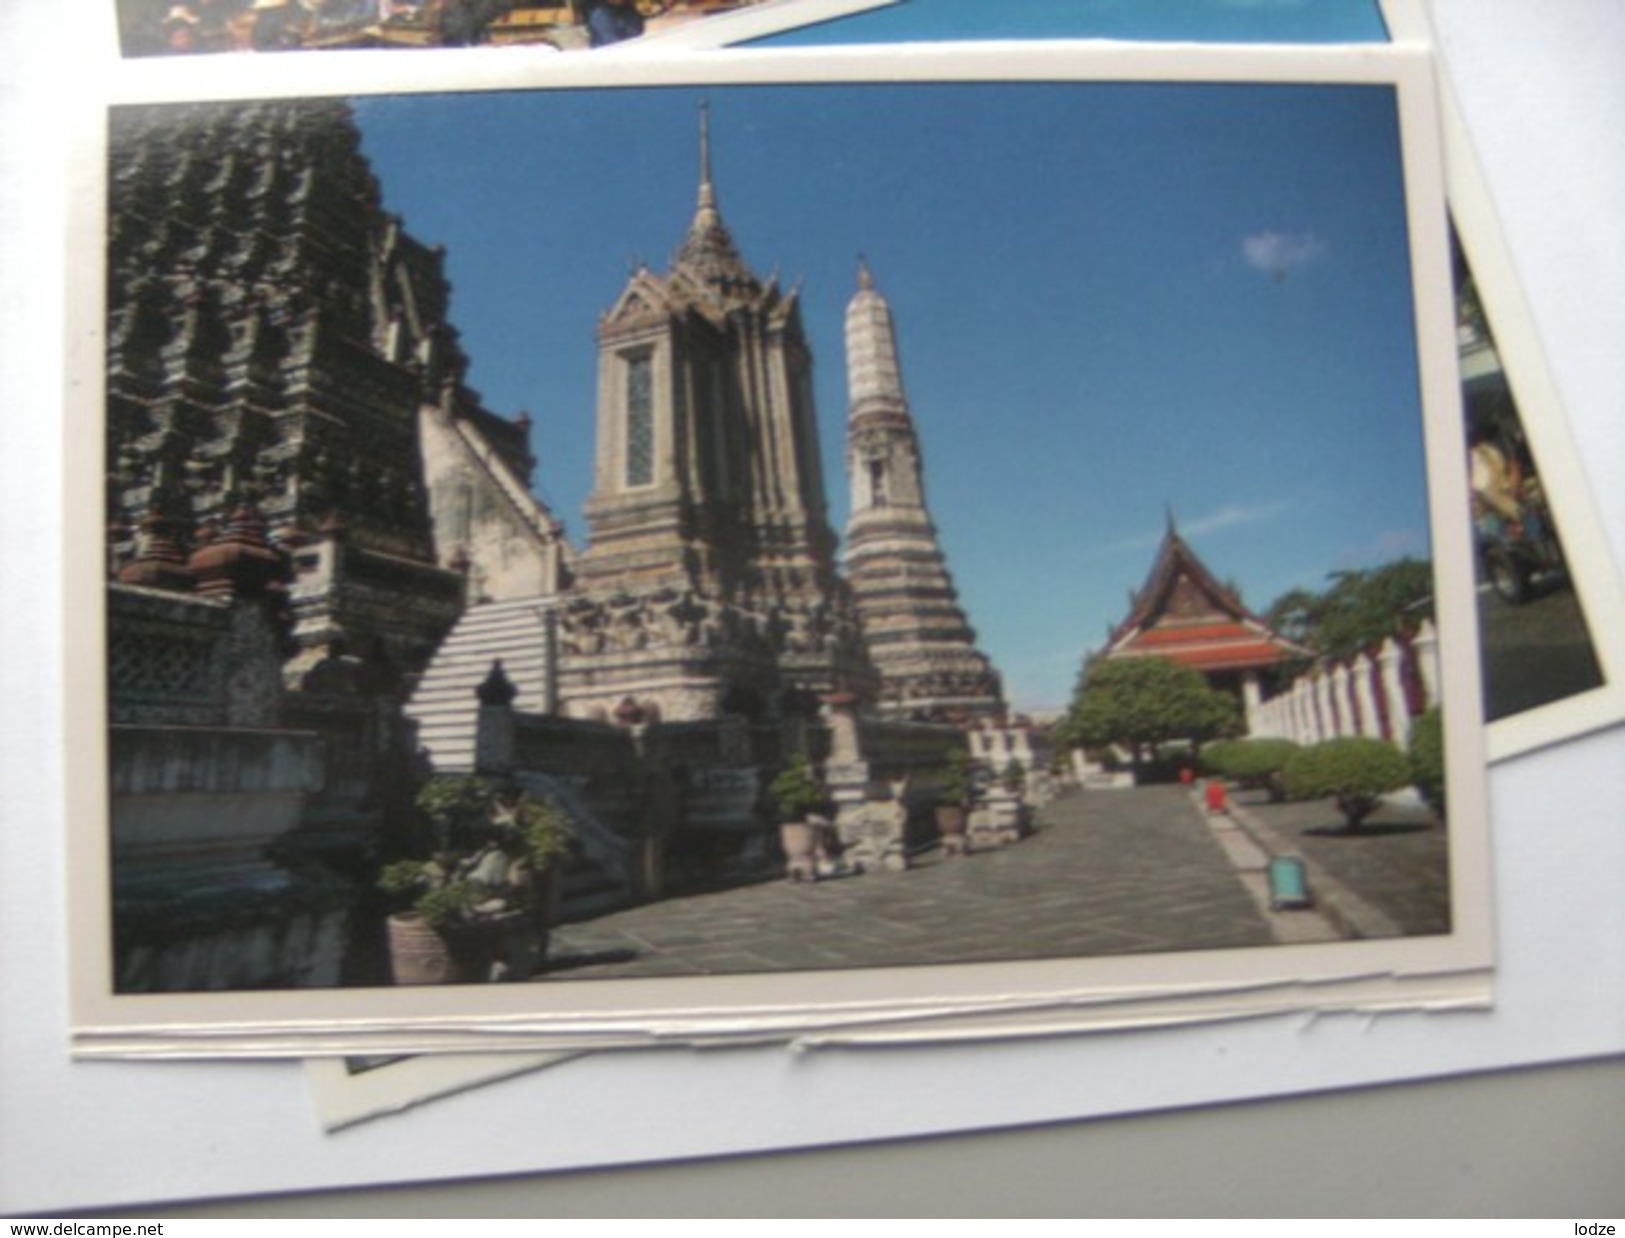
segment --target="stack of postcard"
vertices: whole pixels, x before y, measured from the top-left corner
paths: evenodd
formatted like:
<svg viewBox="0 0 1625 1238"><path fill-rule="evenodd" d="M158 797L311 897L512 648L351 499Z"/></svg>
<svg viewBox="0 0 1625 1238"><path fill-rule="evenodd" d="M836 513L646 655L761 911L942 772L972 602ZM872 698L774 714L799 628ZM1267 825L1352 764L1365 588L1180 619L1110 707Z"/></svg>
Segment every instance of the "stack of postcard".
<svg viewBox="0 0 1625 1238"><path fill-rule="evenodd" d="M69 369L68 632L69 696L70 1051L79 1059L304 1058L328 1130L586 1054L730 1048L950 1053L952 1046L1271 1020L1491 1010L1496 999L1489 764L1612 725L1622 713L1620 649L1597 638L1625 614L1578 459L1419 0L1310 6L1183 3L1128 19L1122 6L955 6L962 42L919 42L929 2L282 4L118 2L120 48L98 93L73 102Z"/></svg>

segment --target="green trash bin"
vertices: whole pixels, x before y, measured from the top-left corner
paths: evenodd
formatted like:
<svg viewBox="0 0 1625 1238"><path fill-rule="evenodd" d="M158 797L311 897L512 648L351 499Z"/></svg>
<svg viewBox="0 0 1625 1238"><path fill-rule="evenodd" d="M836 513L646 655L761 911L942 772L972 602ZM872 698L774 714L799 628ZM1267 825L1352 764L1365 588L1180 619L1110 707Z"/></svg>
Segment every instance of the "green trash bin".
<svg viewBox="0 0 1625 1238"><path fill-rule="evenodd" d="M1271 858L1267 867L1271 907L1275 910L1288 910L1309 908L1313 902L1303 861L1296 856L1277 856Z"/></svg>

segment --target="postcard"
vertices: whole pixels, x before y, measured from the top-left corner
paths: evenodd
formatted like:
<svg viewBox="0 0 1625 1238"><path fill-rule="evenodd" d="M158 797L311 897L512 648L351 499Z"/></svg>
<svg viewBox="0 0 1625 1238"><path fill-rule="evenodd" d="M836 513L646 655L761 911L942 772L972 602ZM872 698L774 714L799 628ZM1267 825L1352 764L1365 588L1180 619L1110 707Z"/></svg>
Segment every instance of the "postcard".
<svg viewBox="0 0 1625 1238"><path fill-rule="evenodd" d="M1625 719L1625 669L1619 644L1605 638L1625 621L1625 592L1612 563L1554 381L1469 134L1447 75L1441 95L1448 192L1451 207L1465 434L1470 467L1489 758L1504 760ZM1424 34L1426 13L1390 0L1389 15Z"/></svg>
<svg viewBox="0 0 1625 1238"><path fill-rule="evenodd" d="M73 808L75 1051L143 1055L536 1050L775 1039L953 1019L970 1036L1273 1010L1481 1004L1491 963L1473 562L1443 187L1427 58L1410 50L1206 51L1030 46L903 61L867 50L628 60L469 70L472 53L401 54L414 90L383 89L378 69L312 73L309 58L206 58L117 77L101 136L84 155L77 235L106 260L69 291L101 330L74 343L75 424L106 450L79 460L76 537L101 539L71 588L108 676L74 687L88 767Z"/></svg>
<svg viewBox="0 0 1625 1238"><path fill-rule="evenodd" d="M568 1059L564 1054L502 1054L488 1053L465 1055L450 1054L371 1058L311 1058L305 1062L306 1078L320 1123L325 1131L335 1132L356 1124L403 1111L407 1108L535 1071Z"/></svg>
<svg viewBox="0 0 1625 1238"><path fill-rule="evenodd" d="M1609 626L1585 621L1600 612L1613 593L1606 553L1581 561L1563 545L1552 498L1546 495L1529 430L1518 415L1488 325L1489 318L1457 236L1452 235L1466 412L1478 406L1478 418L1491 420L1507 444L1493 447L1516 467L1469 469L1471 482L1516 477L1516 486L1539 505L1539 521L1487 522L1484 500L1473 499L1479 572L1496 563L1499 575L1478 582L1479 620L1491 753L1504 757L1605 723L1621 711L1598 707L1604 681L1592 628ZM432 1079L421 1082L404 1068L409 1059L390 1059L397 1069L362 1073L339 1069L332 1059L313 1059L313 1091L327 1118L350 1090L372 1093L387 1085L390 1104L366 1110L373 1115L446 1092L445 1070L467 1061L471 1079L481 1081L507 1059L446 1055ZM1453 209L1478 228L1477 248L1500 245L1498 227L1483 215L1485 192L1464 133L1447 98L1445 149ZM1392 0L1385 8L1390 38L1431 44L1431 31L1418 5ZM1535 422L1541 457L1569 450L1559 417L1548 414ZM1571 484L1555 497L1564 527L1594 519ZM739 41L736 21L685 27L684 38L706 36L717 46ZM854 1035L904 1037L916 1044L925 1033L913 1024ZM1505 298L1522 298L1515 285L1497 298L1496 320L1505 319ZM1500 557L1483 553L1499 540L1507 547ZM934 1037L955 1034L933 1023ZM755 7L749 14L760 20L766 10ZM1520 543L1537 553L1517 553Z"/></svg>
<svg viewBox="0 0 1625 1238"><path fill-rule="evenodd" d="M515 48L544 53L652 46L707 46L722 40L757 37L891 3L896 0L652 0L180 0L115 0L118 53L131 58L178 57L224 54L281 54L323 51Z"/></svg>

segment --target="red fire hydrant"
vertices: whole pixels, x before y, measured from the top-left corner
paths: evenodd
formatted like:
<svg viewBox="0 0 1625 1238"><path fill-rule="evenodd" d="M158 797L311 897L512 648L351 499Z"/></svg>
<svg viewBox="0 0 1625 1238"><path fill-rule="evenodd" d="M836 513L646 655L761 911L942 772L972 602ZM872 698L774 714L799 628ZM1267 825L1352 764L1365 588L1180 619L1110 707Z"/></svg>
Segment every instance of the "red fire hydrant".
<svg viewBox="0 0 1625 1238"><path fill-rule="evenodd" d="M1212 779L1207 782L1205 789L1205 799L1207 811L1211 814L1221 814L1227 812L1226 790L1223 782L1218 779Z"/></svg>

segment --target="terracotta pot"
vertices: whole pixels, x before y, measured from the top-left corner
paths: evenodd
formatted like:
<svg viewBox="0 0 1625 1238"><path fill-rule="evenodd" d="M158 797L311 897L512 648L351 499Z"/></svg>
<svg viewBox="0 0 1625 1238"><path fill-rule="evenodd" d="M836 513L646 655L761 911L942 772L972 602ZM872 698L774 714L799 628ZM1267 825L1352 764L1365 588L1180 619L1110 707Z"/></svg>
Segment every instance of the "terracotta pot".
<svg viewBox="0 0 1625 1238"><path fill-rule="evenodd" d="M391 915L387 923L390 964L393 982L400 986L456 983L455 966L444 939L416 911Z"/></svg>
<svg viewBox="0 0 1625 1238"><path fill-rule="evenodd" d="M939 833L942 839L945 854L951 856L965 855L968 849L968 812L963 806L951 805L940 805L935 808L935 817Z"/></svg>
<svg viewBox="0 0 1625 1238"><path fill-rule="evenodd" d="M559 921L562 909L563 862L555 862L530 876L530 904L525 916L531 939L513 960L516 979L527 979L546 966L552 927Z"/></svg>
<svg viewBox="0 0 1625 1238"><path fill-rule="evenodd" d="M562 904L562 889L563 863L555 862L538 872L532 872L529 878L529 912L532 925L542 937L544 946L548 931L558 921Z"/></svg>
<svg viewBox="0 0 1625 1238"><path fill-rule="evenodd" d="M493 965L506 959L510 941L517 927L511 920L450 932L433 929L416 911L391 915L387 921L392 979L399 986L438 984L482 983L491 979Z"/></svg>
<svg viewBox="0 0 1625 1238"><path fill-rule="evenodd" d="M781 845L786 857L786 875L791 881L817 880L816 857L816 828L806 821L782 822L780 828Z"/></svg>

